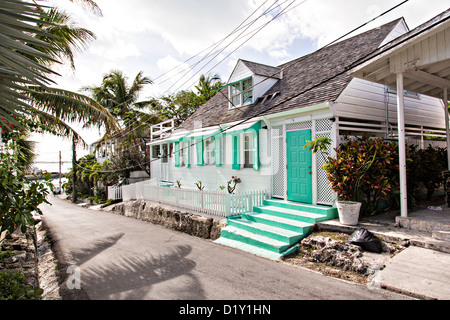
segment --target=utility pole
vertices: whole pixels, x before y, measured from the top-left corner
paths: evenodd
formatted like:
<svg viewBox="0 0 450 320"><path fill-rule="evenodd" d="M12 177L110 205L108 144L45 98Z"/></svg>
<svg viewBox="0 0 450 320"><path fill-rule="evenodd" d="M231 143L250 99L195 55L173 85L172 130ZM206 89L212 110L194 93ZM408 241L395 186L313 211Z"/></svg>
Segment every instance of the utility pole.
<svg viewBox="0 0 450 320"><path fill-rule="evenodd" d="M60 190L59 188L61 195L62 193L62 182L61 177L62 173L61 168L61 151L59 151L59 184Z"/></svg>
<svg viewBox="0 0 450 320"><path fill-rule="evenodd" d="M77 177L76 155L76 138L74 134L72 144L72 151L73 155L72 159L73 183L73 194L72 201L74 204L77 200L77 191L76 187Z"/></svg>

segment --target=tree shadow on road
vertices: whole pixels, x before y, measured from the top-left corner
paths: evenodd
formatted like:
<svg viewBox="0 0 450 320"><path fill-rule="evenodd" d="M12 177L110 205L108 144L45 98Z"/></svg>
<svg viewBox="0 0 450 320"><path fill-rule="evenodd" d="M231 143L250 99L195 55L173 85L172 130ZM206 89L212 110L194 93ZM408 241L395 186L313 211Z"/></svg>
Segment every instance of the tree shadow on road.
<svg viewBox="0 0 450 320"><path fill-rule="evenodd" d="M196 265L194 261L187 258L192 248L186 245L176 246L165 255L133 257L119 257L104 265L90 265L85 263L115 244L123 237L124 233L119 233L94 242L88 246L71 253L69 257L61 257L58 266L60 274L60 294L63 300L115 299L131 299L138 300L146 297L154 285L182 276L188 277L189 281L184 281L175 287L175 292L169 287L170 292L164 292L169 295L174 294L179 299L204 299L205 295L198 280L191 272ZM68 271L70 266L81 266L80 276L81 288L70 288L71 275ZM152 297L156 299L164 299L164 297Z"/></svg>
<svg viewBox="0 0 450 320"><path fill-rule="evenodd" d="M204 293L198 280L191 272L196 266L195 262L186 257L192 250L191 246L184 245L175 247L168 253L164 255L144 257L137 257L119 258L107 265L88 268L82 273L82 282L84 286L87 286L91 296L95 299L135 299L133 300L145 299L152 289L154 285L166 282L167 287L160 292L161 296L152 296L152 299L165 299L168 297L180 299L205 299ZM183 279L171 284L169 281L182 276L186 276L189 280Z"/></svg>

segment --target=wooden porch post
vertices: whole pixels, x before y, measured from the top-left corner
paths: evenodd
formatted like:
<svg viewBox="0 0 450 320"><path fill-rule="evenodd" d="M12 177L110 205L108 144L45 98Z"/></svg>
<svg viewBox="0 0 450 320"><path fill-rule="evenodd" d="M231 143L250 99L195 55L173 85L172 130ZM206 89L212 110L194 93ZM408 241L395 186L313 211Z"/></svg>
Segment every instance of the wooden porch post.
<svg viewBox="0 0 450 320"><path fill-rule="evenodd" d="M448 96L448 89L446 86L443 90L443 101L445 114L446 134L447 151L448 163L448 168L450 171L450 141L449 122L448 102L447 98Z"/></svg>
<svg viewBox="0 0 450 320"><path fill-rule="evenodd" d="M407 196L407 188L406 165L406 143L405 130L404 107L404 96L403 73L397 73L396 77L397 81L397 105L398 127L398 134L399 156L400 190L400 201L401 217L408 217Z"/></svg>

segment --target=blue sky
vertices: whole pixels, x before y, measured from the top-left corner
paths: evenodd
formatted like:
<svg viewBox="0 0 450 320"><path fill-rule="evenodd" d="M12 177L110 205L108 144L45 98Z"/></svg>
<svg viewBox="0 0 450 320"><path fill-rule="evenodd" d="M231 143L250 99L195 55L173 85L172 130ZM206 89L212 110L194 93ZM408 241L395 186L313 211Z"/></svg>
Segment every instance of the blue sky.
<svg viewBox="0 0 450 320"><path fill-rule="evenodd" d="M197 83L199 75L207 72L219 74L222 80L226 81L239 58L275 66L316 50L402 1L382 0L278 0L126 0L96 0L104 15L97 16L66 0L49 0L48 3L54 4L70 12L77 24L94 32L98 38L83 52L77 54L75 73L65 66L56 68L62 77L54 78L59 87L78 92L82 86L100 84L103 76L113 69L121 70L132 79L140 71L150 78L155 80L153 85L148 85L141 98L156 97L188 88ZM401 17L405 18L407 25L412 29L449 8L449 0L433 0L431 6L430 1L410 0L399 8L357 31L359 33ZM50 135L41 136L35 135L34 140L38 142L38 161L56 161L60 150L64 161L71 159L70 142ZM246 31L242 29L229 37L217 47L217 53L205 59L195 67L193 66L207 51L191 60L187 60L223 39L242 23L249 23L259 17ZM81 134L87 142L91 143L101 137L97 131L87 130ZM266 24L268 24L249 40L250 32ZM41 168L52 170L56 168L38 164ZM244 38L234 41L242 31ZM85 150L79 150L79 156L86 154ZM285 12L272 21L276 14ZM175 71L167 72L178 65Z"/></svg>

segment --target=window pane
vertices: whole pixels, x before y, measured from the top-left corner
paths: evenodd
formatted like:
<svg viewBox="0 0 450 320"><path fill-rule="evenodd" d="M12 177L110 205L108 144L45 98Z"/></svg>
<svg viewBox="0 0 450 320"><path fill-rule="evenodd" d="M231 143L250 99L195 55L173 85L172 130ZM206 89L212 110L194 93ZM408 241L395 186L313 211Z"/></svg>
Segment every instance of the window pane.
<svg viewBox="0 0 450 320"><path fill-rule="evenodd" d="M235 106L239 106L241 104L240 99L241 101L240 96L241 95L237 95L237 96L232 97L232 104Z"/></svg>
<svg viewBox="0 0 450 320"><path fill-rule="evenodd" d="M243 91L246 91L251 89L252 87L252 78L250 78L248 79L243 81L242 83L242 87Z"/></svg>

